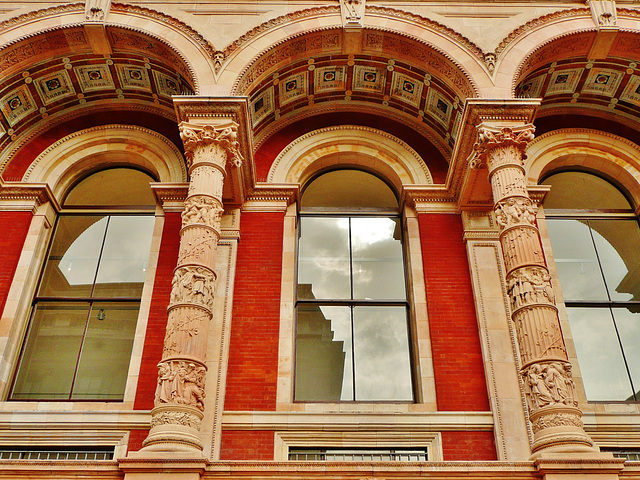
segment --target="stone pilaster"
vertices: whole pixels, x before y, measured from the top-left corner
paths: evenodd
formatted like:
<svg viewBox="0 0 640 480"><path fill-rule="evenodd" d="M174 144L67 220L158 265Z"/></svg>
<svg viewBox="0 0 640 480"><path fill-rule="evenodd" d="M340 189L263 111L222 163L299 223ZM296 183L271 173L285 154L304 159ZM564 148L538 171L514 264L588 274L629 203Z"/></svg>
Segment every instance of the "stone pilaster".
<svg viewBox="0 0 640 480"><path fill-rule="evenodd" d="M521 375L525 390L534 441L531 452L560 452L595 451L592 440L584 431L574 385L560 326L557 309L536 223L536 207L526 189L524 154L525 146L535 137L533 124L514 127L494 126L483 123L478 126L479 139L475 146L477 163L487 164L493 197L495 215L500 231L500 241L504 257L508 296L511 302L511 312L517 337L521 363Z"/></svg>
<svg viewBox="0 0 640 480"><path fill-rule="evenodd" d="M237 124L230 121L211 125L194 125L184 122L179 125L189 167L190 183L182 219L179 257L172 281L172 289L168 309L168 319L162 359L158 365L158 379L150 432L141 452L169 451L200 454L203 448L199 433L204 410L207 338L209 324L213 317L213 302L216 291L216 254L221 232L221 218L223 211L222 193L228 163L238 166L242 163L237 140Z"/></svg>

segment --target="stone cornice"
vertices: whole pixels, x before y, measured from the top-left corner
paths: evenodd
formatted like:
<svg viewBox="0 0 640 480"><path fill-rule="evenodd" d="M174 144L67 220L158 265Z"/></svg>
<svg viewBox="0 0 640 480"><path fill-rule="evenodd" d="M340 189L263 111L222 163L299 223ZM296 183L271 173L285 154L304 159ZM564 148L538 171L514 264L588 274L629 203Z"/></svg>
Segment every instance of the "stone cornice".
<svg viewBox="0 0 640 480"><path fill-rule="evenodd" d="M33 214L40 205L50 202L56 211L60 211L60 206L55 198L48 184L32 184L17 182L6 182L0 178L0 210L20 210L31 211Z"/></svg>

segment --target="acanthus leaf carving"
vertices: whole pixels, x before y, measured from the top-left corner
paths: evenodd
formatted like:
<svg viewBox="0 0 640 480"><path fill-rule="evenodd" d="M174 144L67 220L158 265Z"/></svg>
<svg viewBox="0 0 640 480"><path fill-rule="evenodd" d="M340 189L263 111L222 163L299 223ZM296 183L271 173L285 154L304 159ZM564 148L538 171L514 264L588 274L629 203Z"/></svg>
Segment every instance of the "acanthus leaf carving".
<svg viewBox="0 0 640 480"><path fill-rule="evenodd" d="M242 165L243 158L240 152L240 146L237 136L237 125L229 126L225 126L221 128L217 128L212 125L194 126L183 122L179 125L180 135L184 145L186 158L191 166L195 160L204 161L212 161L224 168L227 162L238 168Z"/></svg>
<svg viewBox="0 0 640 480"><path fill-rule="evenodd" d="M526 397L529 408L531 412L535 411L543 407L551 405L562 405L578 407L575 385L572 377L571 364L559 361L547 363L535 363L522 370L521 373L524 383Z"/></svg>
<svg viewBox="0 0 640 480"><path fill-rule="evenodd" d="M163 425L180 425L192 428L199 431L200 429L200 420L198 417L187 412L173 411L164 411L153 415L150 424L151 428Z"/></svg>
<svg viewBox="0 0 640 480"><path fill-rule="evenodd" d="M475 154L470 163L472 168L478 168L483 166L487 160L491 160L495 164L515 163L521 166L526 157L524 152L527 146L534 138L535 127L531 124L527 124L515 127L496 127L483 123L477 125L478 135L478 140L474 146L474 152Z"/></svg>
<svg viewBox="0 0 640 480"><path fill-rule="evenodd" d="M548 415L545 415L532 421L532 429L535 434L543 429L562 426L572 426L580 428L584 427L583 423L577 415L563 412L559 412Z"/></svg>

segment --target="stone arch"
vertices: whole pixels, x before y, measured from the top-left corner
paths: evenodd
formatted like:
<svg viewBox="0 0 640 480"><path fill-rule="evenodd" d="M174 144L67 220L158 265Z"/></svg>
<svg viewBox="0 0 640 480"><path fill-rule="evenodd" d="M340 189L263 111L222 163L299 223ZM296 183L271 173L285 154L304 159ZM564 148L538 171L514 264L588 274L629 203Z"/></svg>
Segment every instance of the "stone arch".
<svg viewBox="0 0 640 480"><path fill-rule="evenodd" d="M188 70L191 82L197 94L207 94L215 83L214 63L215 49L211 44L192 28L177 19L153 10L137 6L114 3L111 8L105 23L106 27L117 27L141 34L163 44L181 58ZM27 13L0 23L0 30L4 39L3 50L25 39L44 33L56 30L82 26L85 22L84 3L68 4Z"/></svg>
<svg viewBox="0 0 640 480"><path fill-rule="evenodd" d="M82 130L69 135L56 142L39 155L26 172L21 181L32 183L47 183L57 199L61 200L66 193L74 184L88 173L109 167L118 166L136 167L149 173L161 182L172 183L187 182L186 166L181 154L175 145L163 136L142 127L127 125L106 125Z"/></svg>
<svg viewBox="0 0 640 480"><path fill-rule="evenodd" d="M497 59L496 68L502 81L496 85L496 92L503 96L514 97L517 84L530 72L541 65L573 56L580 55L587 57L591 44L595 38L597 31L589 8L578 8L551 13L533 20L513 31L501 42L496 50ZM617 9L619 36L640 34L637 22L638 13L629 9ZM616 55L617 48L615 44L609 55Z"/></svg>
<svg viewBox="0 0 640 480"><path fill-rule="evenodd" d="M492 84L487 66L483 62L483 53L480 48L454 30L422 17L393 9L380 7L368 7L365 16L364 28L382 33L392 33L403 37L419 45L428 46L452 64L459 73L464 77L470 88L470 96L477 96L481 89ZM224 49L226 60L220 75L220 85L231 85L231 95L244 93L243 80L251 68L268 52L287 42L316 32L337 29L342 31L340 9L336 6L314 8L296 12L271 20L255 28Z"/></svg>
<svg viewBox="0 0 640 480"><path fill-rule="evenodd" d="M529 183L537 184L541 179L551 172L564 169L574 168L597 172L615 183L619 188L627 193L636 209L640 204L640 146L626 139L613 134L587 129L572 128L553 131L536 138L528 147L526 165Z"/></svg>
<svg viewBox="0 0 640 480"><path fill-rule="evenodd" d="M316 130L300 137L284 148L273 164L266 180L271 183L303 185L318 173L336 166L360 168L383 176L393 187L397 193L401 193L403 186L417 184L433 184L431 173L422 159L409 145L395 137L379 130L367 127L345 125Z"/></svg>

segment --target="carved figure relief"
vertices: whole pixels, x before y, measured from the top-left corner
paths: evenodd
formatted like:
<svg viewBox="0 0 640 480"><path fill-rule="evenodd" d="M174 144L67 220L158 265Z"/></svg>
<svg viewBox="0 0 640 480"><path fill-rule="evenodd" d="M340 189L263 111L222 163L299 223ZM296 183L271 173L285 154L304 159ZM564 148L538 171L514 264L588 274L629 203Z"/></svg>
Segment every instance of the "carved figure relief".
<svg viewBox="0 0 640 480"><path fill-rule="evenodd" d="M182 225L199 224L210 226L219 231L223 210L217 201L210 197L202 196L188 198L185 202L185 209L182 214Z"/></svg>
<svg viewBox="0 0 640 480"><path fill-rule="evenodd" d="M571 363L552 362L547 364L533 364L521 372L525 387L525 392L529 408L533 411L545 406L552 405L560 405L577 406L575 387L572 377L571 368Z"/></svg>
<svg viewBox="0 0 640 480"><path fill-rule="evenodd" d="M511 306L514 310L528 304L543 303L548 303L555 304L555 297L551 283L551 278L549 274L545 269L536 267L525 267L514 272L507 278L507 288L508 294L511 300Z"/></svg>
<svg viewBox="0 0 640 480"><path fill-rule="evenodd" d="M178 268L172 280L172 289L170 299L170 304L187 303L196 304L211 308L215 294L215 273L204 267L195 267L190 266Z"/></svg>
<svg viewBox="0 0 640 480"><path fill-rule="evenodd" d="M155 406L165 403L179 404L192 406L202 411L204 408L204 387L206 367L189 362L180 360L160 363L158 366L159 371L155 399Z"/></svg>
<svg viewBox="0 0 640 480"><path fill-rule="evenodd" d="M532 204L531 200L522 198L510 198L505 201L498 202L495 207L496 220L498 224L502 229L518 224L524 223L530 225L535 225L536 216L537 212L537 208Z"/></svg>

